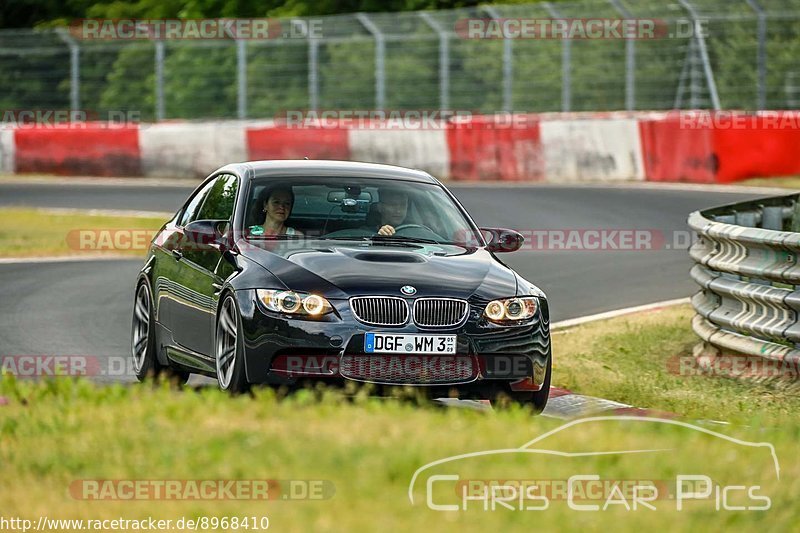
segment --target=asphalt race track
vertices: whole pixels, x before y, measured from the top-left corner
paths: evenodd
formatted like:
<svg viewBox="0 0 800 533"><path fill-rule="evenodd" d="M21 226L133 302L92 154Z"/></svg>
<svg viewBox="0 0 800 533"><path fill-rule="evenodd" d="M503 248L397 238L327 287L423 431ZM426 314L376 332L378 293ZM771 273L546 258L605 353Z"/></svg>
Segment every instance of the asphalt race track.
<svg viewBox="0 0 800 533"><path fill-rule="evenodd" d="M502 257L508 264L548 293L554 321L691 295L695 288L688 275L691 263L685 248L686 233L678 234L676 242L684 247L673 249L673 232L687 232L686 217L692 210L763 195L757 191L753 193L588 186L496 187L453 187L453 191L481 226L511 227L519 230L616 229L657 230L666 237L665 243L672 249L613 251L521 251ZM134 277L141 263L139 259L41 263L0 264L0 355L59 355L128 356ZM0 206L20 205L42 207L142 210L167 212L176 210L190 192L190 187L126 186L0 183Z"/></svg>

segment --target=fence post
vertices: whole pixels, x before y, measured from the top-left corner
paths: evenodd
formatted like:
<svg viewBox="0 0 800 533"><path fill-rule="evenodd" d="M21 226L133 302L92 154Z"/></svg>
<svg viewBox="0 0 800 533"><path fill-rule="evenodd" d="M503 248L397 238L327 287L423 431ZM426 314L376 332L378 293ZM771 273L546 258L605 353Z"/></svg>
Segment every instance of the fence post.
<svg viewBox="0 0 800 533"><path fill-rule="evenodd" d="M247 118L247 55L246 41L242 39L237 39L236 43L237 61L237 115L238 119L242 120Z"/></svg>
<svg viewBox="0 0 800 533"><path fill-rule="evenodd" d="M625 67L626 71L625 84L625 94L626 110L632 111L636 108L635 85L636 50L635 46L636 40L629 38L625 40ZM621 4L619 0L609 0L613 7L626 19L634 19L635 17Z"/></svg>
<svg viewBox="0 0 800 533"><path fill-rule="evenodd" d="M316 111L319 106L319 87L318 64L319 40L313 36L308 36L308 43L309 47L308 54L308 84L309 110Z"/></svg>
<svg viewBox="0 0 800 533"><path fill-rule="evenodd" d="M432 30L438 34L439 40L439 93L440 111L449 110L449 76L450 72L449 63L450 58L449 51L449 37L447 33L437 21L431 17L429 13L424 11L417 12L420 17Z"/></svg>
<svg viewBox="0 0 800 533"><path fill-rule="evenodd" d="M567 38L562 38L562 92L561 96L562 102L562 112L567 112L571 111L571 99L572 95L571 76L571 39ZM565 18L548 2L542 2L542 6L546 9L551 17L555 19Z"/></svg>
<svg viewBox="0 0 800 533"><path fill-rule="evenodd" d="M706 45L705 37L703 34L699 18L694 7L690 4L688 0L677 0L687 11L692 19L693 25L694 39L696 40L702 61L707 84L710 94L714 110L721 110L720 102Z"/></svg>
<svg viewBox="0 0 800 533"><path fill-rule="evenodd" d="M375 99L375 103L376 109L381 110L385 109L385 39L383 34L380 30L365 13L356 13L356 17L359 21L372 35L375 41L376 50L375 53L375 90L376 94Z"/></svg>
<svg viewBox="0 0 800 533"><path fill-rule="evenodd" d="M503 42L503 63L502 67L503 71L502 89L503 99L503 111L508 112L512 112L513 84L513 41L505 35ZM489 16L494 19L499 20L502 18L500 14L494 6L482 6Z"/></svg>
<svg viewBox="0 0 800 533"><path fill-rule="evenodd" d="M80 48L75 39L71 37L65 28L58 28L56 31L58 36L66 43L69 48L70 54L70 107L72 111L78 111L80 107Z"/></svg>
<svg viewBox="0 0 800 533"><path fill-rule="evenodd" d="M683 104L683 98L685 90L686 77L690 67L690 63L693 59L694 51L694 41L692 38L688 44L686 56L685 56L681 72L673 106L673 109L680 109Z"/></svg>
<svg viewBox="0 0 800 533"><path fill-rule="evenodd" d="M155 115L156 121L162 121L165 117L164 88L164 60L165 54L164 45L164 41L159 39L155 43Z"/></svg>
<svg viewBox="0 0 800 533"><path fill-rule="evenodd" d="M764 12L757 0L746 0L748 4L757 14L757 36L758 40L757 57L757 109L762 110L766 109L766 17Z"/></svg>

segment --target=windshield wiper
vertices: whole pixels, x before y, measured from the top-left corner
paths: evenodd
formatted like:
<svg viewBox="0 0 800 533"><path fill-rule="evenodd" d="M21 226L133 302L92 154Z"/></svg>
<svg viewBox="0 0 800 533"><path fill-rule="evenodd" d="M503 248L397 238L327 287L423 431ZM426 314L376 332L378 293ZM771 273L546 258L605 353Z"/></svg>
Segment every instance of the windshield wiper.
<svg viewBox="0 0 800 533"><path fill-rule="evenodd" d="M412 237L399 236L395 235L389 236L378 235L373 238L374 240L381 243L385 242L394 243L408 243L431 244L441 244L439 241L428 239Z"/></svg>
<svg viewBox="0 0 800 533"><path fill-rule="evenodd" d="M302 237L299 235L282 234L278 235L250 235L246 237L249 240L281 240L298 239Z"/></svg>
<svg viewBox="0 0 800 533"><path fill-rule="evenodd" d="M397 238L380 236L362 236L342 237L320 237L315 240L326 240L353 241L362 242L379 245L386 245L408 247L415 247L415 244L435 244L436 241L425 240L400 237Z"/></svg>

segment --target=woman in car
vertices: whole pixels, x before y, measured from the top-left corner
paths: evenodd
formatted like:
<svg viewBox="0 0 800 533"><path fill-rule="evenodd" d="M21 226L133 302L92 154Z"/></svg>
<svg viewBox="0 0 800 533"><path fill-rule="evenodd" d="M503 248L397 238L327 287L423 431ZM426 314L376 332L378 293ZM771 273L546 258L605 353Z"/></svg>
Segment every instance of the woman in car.
<svg viewBox="0 0 800 533"><path fill-rule="evenodd" d="M284 224L291 214L294 202L294 194L291 187L283 186L278 186L267 191L263 196L264 200L262 206L265 219L262 225L255 225L249 227L251 235L288 235L303 236L302 232Z"/></svg>

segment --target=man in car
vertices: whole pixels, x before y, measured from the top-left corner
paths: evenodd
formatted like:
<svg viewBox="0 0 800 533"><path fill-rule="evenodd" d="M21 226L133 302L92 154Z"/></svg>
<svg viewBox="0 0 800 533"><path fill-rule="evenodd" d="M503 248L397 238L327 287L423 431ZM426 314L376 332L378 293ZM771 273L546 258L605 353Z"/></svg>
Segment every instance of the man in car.
<svg viewBox="0 0 800 533"><path fill-rule="evenodd" d="M379 235L390 236L395 233L395 228L403 224L407 215L408 205L408 195L401 190L389 188L380 189L380 200L377 207L381 217L379 222L377 231Z"/></svg>

